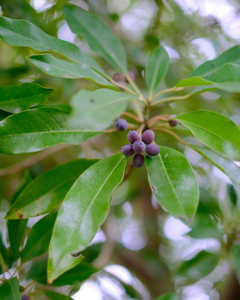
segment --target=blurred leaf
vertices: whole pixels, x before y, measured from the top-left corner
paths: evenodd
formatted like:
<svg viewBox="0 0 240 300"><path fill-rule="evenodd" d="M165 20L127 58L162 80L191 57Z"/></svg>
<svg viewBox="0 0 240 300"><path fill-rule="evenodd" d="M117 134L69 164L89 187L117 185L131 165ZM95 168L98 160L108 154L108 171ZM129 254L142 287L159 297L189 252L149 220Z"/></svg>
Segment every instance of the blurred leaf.
<svg viewBox="0 0 240 300"><path fill-rule="evenodd" d="M70 62L58 59L53 56L49 54L43 54L41 55L32 55L27 58L39 69L43 72L49 75L64 78L71 79L84 78L92 81L104 86L110 87L114 89L118 89L101 75L99 73L88 66L87 65L74 62Z"/></svg>
<svg viewBox="0 0 240 300"><path fill-rule="evenodd" d="M238 244L236 245L235 245L230 249L230 253L231 253L233 259L232 266L236 273L239 284L240 282L240 245Z"/></svg>
<svg viewBox="0 0 240 300"><path fill-rule="evenodd" d="M29 108L35 106L39 104L45 100L51 95L54 90L52 89L47 89L35 83L23 83L23 84L15 86L0 87L0 92L1 96L0 101L0 108L5 111L15 113Z"/></svg>
<svg viewBox="0 0 240 300"><path fill-rule="evenodd" d="M235 190L233 185L229 184L228 185L228 195L232 204L236 207L237 206L238 198Z"/></svg>
<svg viewBox="0 0 240 300"><path fill-rule="evenodd" d="M154 299L156 300L180 300L179 296L175 293L169 293L161 295L158 297Z"/></svg>
<svg viewBox="0 0 240 300"><path fill-rule="evenodd" d="M9 117L0 122L0 136L1 140L0 147L0 152L14 154L35 152L61 143L78 144L83 142L93 137L102 133L101 131L91 131L71 129L67 123L66 118L68 114L52 108L39 108L37 109L33 109L16 114Z"/></svg>
<svg viewBox="0 0 240 300"><path fill-rule="evenodd" d="M80 90L76 95L74 95L71 101L71 104L73 108L73 112L70 118L70 123L71 125L86 129L98 130L102 130L110 126L116 118L118 116L125 110L128 103L131 99L135 97L119 92L112 91L107 89L100 89L93 92L84 90Z"/></svg>
<svg viewBox="0 0 240 300"><path fill-rule="evenodd" d="M218 90L218 88L211 85L206 85L208 86L200 86L195 88L189 93L191 96L206 92L216 90Z"/></svg>
<svg viewBox="0 0 240 300"><path fill-rule="evenodd" d="M45 296L46 296L51 300L71 300L74 299L70 297L56 292L50 291L44 291Z"/></svg>
<svg viewBox="0 0 240 300"><path fill-rule="evenodd" d="M220 155L229 159L240 161L240 131L237 125L233 121L222 115L214 112L208 111L193 111L195 112L186 113L173 118L178 120L184 126L190 129L194 136L200 141L207 145L212 150Z"/></svg>
<svg viewBox="0 0 240 300"><path fill-rule="evenodd" d="M18 219L20 214L22 218L27 218L32 217L52 211L55 207L59 205L66 195L68 191L73 184L82 172L98 161L98 160L79 159L61 165L42 174L33 180L21 193L14 204L10 208L5 218L12 219Z"/></svg>
<svg viewBox="0 0 240 300"><path fill-rule="evenodd" d="M169 58L167 53L165 49L161 46L159 46L150 56L147 63L146 68L146 72L145 79L151 96L155 90L164 78L168 70L169 62Z"/></svg>
<svg viewBox="0 0 240 300"><path fill-rule="evenodd" d="M19 291L19 282L17 278L15 277L13 277L8 280L4 281L2 285L0 285L0 299L3 300L21 300L21 297Z"/></svg>
<svg viewBox="0 0 240 300"><path fill-rule="evenodd" d="M154 195L157 199L160 205L172 215L175 217L181 217L189 219L193 218L197 209L199 194L197 180L191 166L184 155L177 151L171 148L161 147L160 154L154 157L146 156L146 167L148 171L148 178L151 189Z"/></svg>
<svg viewBox="0 0 240 300"><path fill-rule="evenodd" d="M51 282L63 273L77 265L82 258L76 257L78 253L88 246L107 216L110 204L110 199L113 192L116 187L123 179L127 159L121 154L117 154L103 159L86 170L77 180L67 194L59 211L50 245L49 261L48 266L48 281Z"/></svg>
<svg viewBox="0 0 240 300"><path fill-rule="evenodd" d="M84 37L93 51L99 54L103 57L114 67L125 74L127 73L127 64L125 52L121 43L115 35L102 21L99 17L86 12L80 8L76 6L70 5L63 5L63 13L73 33Z"/></svg>

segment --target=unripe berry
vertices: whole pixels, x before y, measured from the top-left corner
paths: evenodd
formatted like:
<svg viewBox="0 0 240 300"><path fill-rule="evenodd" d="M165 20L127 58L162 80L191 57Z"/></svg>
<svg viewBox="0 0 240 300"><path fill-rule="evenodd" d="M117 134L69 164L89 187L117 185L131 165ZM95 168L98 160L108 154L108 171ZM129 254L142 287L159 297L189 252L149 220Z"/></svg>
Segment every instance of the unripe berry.
<svg viewBox="0 0 240 300"><path fill-rule="evenodd" d="M145 144L149 144L152 143L155 137L155 134L152 130L148 129L149 130L144 131L142 135L142 140Z"/></svg>
<svg viewBox="0 0 240 300"><path fill-rule="evenodd" d="M138 132L136 131L129 131L127 137L128 141L132 144L136 141L140 141L140 136Z"/></svg>
<svg viewBox="0 0 240 300"><path fill-rule="evenodd" d="M160 152L160 147L157 145L152 143L148 145L147 145L146 149L146 153L151 156L155 156L159 154Z"/></svg>
<svg viewBox="0 0 240 300"><path fill-rule="evenodd" d="M128 128L128 124L126 120L124 119L119 119L116 123L116 129L120 131L124 131Z"/></svg>
<svg viewBox="0 0 240 300"><path fill-rule="evenodd" d="M143 166L144 164L144 156L141 154L136 154L133 158L133 163L136 168L139 168Z"/></svg>
<svg viewBox="0 0 240 300"><path fill-rule="evenodd" d="M145 146L144 142L140 141L135 141L133 144L133 150L137 153L141 153L145 150Z"/></svg>
<svg viewBox="0 0 240 300"><path fill-rule="evenodd" d="M132 145L128 144L126 145L124 145L121 150L124 155L127 156L131 156L135 153L134 152Z"/></svg>
<svg viewBox="0 0 240 300"><path fill-rule="evenodd" d="M168 122L171 127L176 127L179 123L179 121L177 120L170 119ZM176 117L176 115L171 115L170 118Z"/></svg>

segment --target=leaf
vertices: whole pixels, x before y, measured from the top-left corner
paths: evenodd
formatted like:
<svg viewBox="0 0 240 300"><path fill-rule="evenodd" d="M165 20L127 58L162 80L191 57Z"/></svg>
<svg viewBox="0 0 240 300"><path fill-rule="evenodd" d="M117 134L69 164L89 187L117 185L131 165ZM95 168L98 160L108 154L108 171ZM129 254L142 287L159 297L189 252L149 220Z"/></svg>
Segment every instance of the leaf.
<svg viewBox="0 0 240 300"><path fill-rule="evenodd" d="M5 218L10 219L19 219L19 215L24 218L34 217L38 215L47 213L51 211L62 202L68 191L76 180L80 175L84 171L99 160L78 159L61 165L42 174L33 180L21 193L14 204L10 208Z"/></svg>
<svg viewBox="0 0 240 300"><path fill-rule="evenodd" d="M92 166L83 173L74 184L67 194L59 211L52 237L50 245L48 267L48 282L51 282L63 273L77 265L82 257L77 257L78 253L88 246L107 216L110 204L110 198L116 186L122 181L127 160L122 154L116 154L100 161Z"/></svg>
<svg viewBox="0 0 240 300"><path fill-rule="evenodd" d="M238 197L234 187L232 184L228 184L228 186L227 193L230 201L234 207L237 207L238 201Z"/></svg>
<svg viewBox="0 0 240 300"><path fill-rule="evenodd" d="M128 103L133 97L123 93L113 91L106 89L100 89L93 92L84 90L80 90L71 100L71 105L73 108L73 112L70 118L70 124L82 128L96 130L102 130L108 127L113 123L117 116L121 114L125 110Z"/></svg>
<svg viewBox="0 0 240 300"><path fill-rule="evenodd" d="M52 89L47 89L35 83L24 83L20 85L12 86L0 87L0 96L1 94L0 103L0 109L8 112L15 113L29 108L35 106L39 104L45 100L51 95L54 90Z"/></svg>
<svg viewBox="0 0 240 300"><path fill-rule="evenodd" d="M61 143L78 144L83 142L93 137L102 133L101 131L91 131L76 129L71 129L67 123L66 119L68 114L63 111L51 108L39 108L37 109L33 109L9 116L0 122L0 152L12 154L35 152Z"/></svg>
<svg viewBox="0 0 240 300"><path fill-rule="evenodd" d="M67 57L72 60L80 63L85 64L98 71L105 76L108 77L108 76L98 64L94 60L81 50L75 45L69 42L58 39L47 34L35 25L27 21L23 20L14 20L4 17L0 17L0 37L7 43L11 45L16 46L30 47L36 50L41 52L52 51L59 53Z"/></svg>
<svg viewBox="0 0 240 300"><path fill-rule="evenodd" d="M51 237L54 223L56 218L56 213L52 213L54 214L49 214L36 223L31 229L25 246L21 254L21 258L22 262L26 262L28 260L43 254L47 251Z"/></svg>
<svg viewBox="0 0 240 300"><path fill-rule="evenodd" d="M0 299L3 300L21 300L21 297L19 291L19 282L17 278L15 277L13 277L8 280L4 281L2 285L0 285Z"/></svg>
<svg viewBox="0 0 240 300"><path fill-rule="evenodd" d="M146 76L145 78L150 94L151 95L161 82L164 78L167 72L169 64L169 58L167 53L165 49L161 46L159 46L150 56L147 63L146 68Z"/></svg>
<svg viewBox="0 0 240 300"><path fill-rule="evenodd" d="M161 147L160 154L154 157L146 156L146 166L148 173L148 178L150 186L160 205L171 214L175 217L181 217L189 219L193 218L197 209L199 194L197 180L191 166L184 155L173 149L165 147Z"/></svg>
<svg viewBox="0 0 240 300"><path fill-rule="evenodd" d="M127 64L125 52L121 43L115 35L102 21L99 17L86 12L79 7L67 4L63 6L63 13L73 33L81 36L86 39L89 44L90 48L95 52L99 54L109 62L113 67L126 74L127 72Z"/></svg>
<svg viewBox="0 0 240 300"><path fill-rule="evenodd" d="M229 177L233 184L238 188L240 188L240 168L233 162L229 160L219 156L217 154L206 148L190 145L191 148L196 151L202 155L209 161L218 168Z"/></svg>
<svg viewBox="0 0 240 300"><path fill-rule="evenodd" d="M47 296L50 300L71 300L74 299L70 297L56 292L50 291L46 291L45 289L44 293L46 297Z"/></svg>
<svg viewBox="0 0 240 300"><path fill-rule="evenodd" d="M233 259L232 266L235 271L237 276L238 282L240 282L240 245L238 244L231 247L230 252L232 256Z"/></svg>
<svg viewBox="0 0 240 300"><path fill-rule="evenodd" d="M178 120L181 124L191 130L193 134L197 139L205 144L212 150L222 156L229 159L240 161L240 131L237 125L233 121L222 115L214 112L208 111L196 111L180 115L174 118Z"/></svg>
<svg viewBox="0 0 240 300"><path fill-rule="evenodd" d="M193 89L193 90L188 94L192 96L195 95L202 93L204 93L210 91L218 90L218 88L213 86L214 85L209 85L205 86L200 86Z"/></svg>
<svg viewBox="0 0 240 300"><path fill-rule="evenodd" d="M43 72L49 75L58 77L71 79L84 78L100 84L106 86L116 89L111 83L96 71L91 68L85 64L76 63L74 62L70 62L58 59L53 56L49 54L45 54L41 55L32 55L27 58L39 69Z"/></svg>
<svg viewBox="0 0 240 300"><path fill-rule="evenodd" d="M155 300L178 300L180 299L178 295L175 293L167 293L165 294L158 296L160 297L155 298Z"/></svg>

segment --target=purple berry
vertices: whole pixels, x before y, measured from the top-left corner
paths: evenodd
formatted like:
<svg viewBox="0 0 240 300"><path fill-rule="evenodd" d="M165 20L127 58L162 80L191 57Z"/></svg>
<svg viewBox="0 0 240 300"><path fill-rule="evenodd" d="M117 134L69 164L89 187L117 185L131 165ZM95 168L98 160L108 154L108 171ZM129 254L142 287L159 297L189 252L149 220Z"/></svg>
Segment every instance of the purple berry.
<svg viewBox="0 0 240 300"><path fill-rule="evenodd" d="M176 127L179 123L179 121L177 120L170 119L168 122L171 127ZM176 115L171 115L170 118L176 117Z"/></svg>
<svg viewBox="0 0 240 300"><path fill-rule="evenodd" d="M141 154L136 154L133 158L133 163L136 168L139 168L143 166L144 164L144 156Z"/></svg>
<svg viewBox="0 0 240 300"><path fill-rule="evenodd" d="M116 123L116 129L120 131L124 131L128 128L128 124L126 120L124 119L119 119Z"/></svg>
<svg viewBox="0 0 240 300"><path fill-rule="evenodd" d="M113 80L117 82L122 82L126 81L126 79L124 75L120 73L114 73L113 76Z"/></svg>
<svg viewBox="0 0 240 300"><path fill-rule="evenodd" d="M132 145L128 144L126 145L124 145L121 150L124 155L127 156L131 156L135 153L134 152Z"/></svg>
<svg viewBox="0 0 240 300"><path fill-rule="evenodd" d="M148 145L147 145L146 149L146 153L151 156L155 156L159 154L160 152L160 147L157 145L152 143Z"/></svg>
<svg viewBox="0 0 240 300"><path fill-rule="evenodd" d="M144 131L142 135L142 140L145 144L149 144L152 143L155 137L155 134L152 130L148 129L149 130Z"/></svg>
<svg viewBox="0 0 240 300"><path fill-rule="evenodd" d="M138 132L136 131L129 131L127 137L128 141L132 144L136 141L140 141L140 136Z"/></svg>
<svg viewBox="0 0 240 300"><path fill-rule="evenodd" d="M128 71L130 72L128 73L131 78L133 81L136 80L136 75L137 77L136 73L137 72L135 72L131 70L132 71Z"/></svg>
<svg viewBox="0 0 240 300"><path fill-rule="evenodd" d="M21 299L24 300L30 300L30 299L27 295L23 295Z"/></svg>
<svg viewBox="0 0 240 300"><path fill-rule="evenodd" d="M133 144L133 149L136 153L140 153L144 151L145 150L145 146L144 142L140 141L135 141Z"/></svg>

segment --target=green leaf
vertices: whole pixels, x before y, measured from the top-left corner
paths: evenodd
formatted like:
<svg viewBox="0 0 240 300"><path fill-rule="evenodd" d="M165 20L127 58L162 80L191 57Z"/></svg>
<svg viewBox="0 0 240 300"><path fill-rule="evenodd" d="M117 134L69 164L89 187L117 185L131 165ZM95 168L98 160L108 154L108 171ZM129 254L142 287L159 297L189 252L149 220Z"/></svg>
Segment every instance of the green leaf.
<svg viewBox="0 0 240 300"><path fill-rule="evenodd" d="M202 155L209 161L218 168L229 177L232 182L236 187L240 188L240 168L233 162L218 155L210 150L206 148L201 147L192 145L190 145L191 148L196 151Z"/></svg>
<svg viewBox="0 0 240 300"><path fill-rule="evenodd" d="M15 113L29 108L35 106L39 104L45 100L51 95L54 90L52 89L47 89L35 83L23 83L23 84L15 86L0 87L0 96L1 94L0 102L0 109L8 112Z"/></svg>
<svg viewBox="0 0 240 300"><path fill-rule="evenodd" d="M70 5L63 5L63 13L73 33L84 37L93 51L99 54L103 57L114 67L120 71L126 74L127 72L127 64L125 52L121 43L115 35L102 21L99 17L86 12L80 8L76 6Z"/></svg>
<svg viewBox="0 0 240 300"><path fill-rule="evenodd" d="M72 60L89 66L98 71L102 74L107 77L106 73L103 70L94 60L81 50L75 45L69 42L61 40L57 38L48 35L35 25L27 21L23 20L14 20L4 17L0 17L0 37L7 43L14 46L19 46L30 47L36 50L41 52L52 51L62 54Z"/></svg>
<svg viewBox="0 0 240 300"><path fill-rule="evenodd" d="M200 86L193 89L193 90L188 94L192 96L195 95L206 92L211 91L218 90L218 88L213 86L214 85L208 85L206 86Z"/></svg>
<svg viewBox="0 0 240 300"><path fill-rule="evenodd" d="M125 110L128 103L133 97L123 93L113 91L106 89L100 89L93 92L84 90L80 90L76 95L74 95L71 101L71 105L73 108L73 112L70 118L70 124L82 128L96 130L102 130L108 127L113 123L117 116L121 114Z"/></svg>
<svg viewBox="0 0 240 300"><path fill-rule="evenodd" d="M175 293L167 293L165 294L158 296L160 297L155 298L155 300L178 300L180 299L178 295Z"/></svg>
<svg viewBox="0 0 240 300"><path fill-rule="evenodd" d="M77 256L78 253L88 246L107 216L110 204L110 198L116 186L122 181L127 160L122 154L116 154L100 161L92 166L83 173L74 184L67 194L59 211L50 245L50 249L48 267L48 281L51 282L63 273L77 265L82 258Z"/></svg>
<svg viewBox="0 0 240 300"><path fill-rule="evenodd" d="M167 53L165 49L161 46L159 46L150 56L147 63L146 68L146 72L145 79L151 96L155 90L164 78L168 70L169 62L169 58Z"/></svg>
<svg viewBox="0 0 240 300"><path fill-rule="evenodd" d="M233 259L232 266L235 271L237 276L238 282L240 282L240 245L238 244L236 245L235 245L230 249L230 253L231 253Z"/></svg>
<svg viewBox="0 0 240 300"><path fill-rule="evenodd" d="M49 54L45 54L41 55L32 55L27 58L39 69L43 72L49 75L58 77L71 79L84 78L100 84L101 85L110 87L116 89L111 83L96 71L91 68L85 64L76 63L74 62L70 62L58 59L53 56Z"/></svg>
<svg viewBox="0 0 240 300"><path fill-rule="evenodd" d="M37 109L33 109L9 116L0 122L0 152L14 154L35 152L61 143L78 144L83 142L93 137L102 133L101 131L91 131L76 129L71 129L68 124L66 119L68 114L63 111L51 108L39 108Z"/></svg>
<svg viewBox="0 0 240 300"><path fill-rule="evenodd" d="M54 214L49 214L43 218L39 221L32 227L28 236L27 242L21 254L21 258L22 262L26 262L28 260L41 255L45 253L47 251L51 237L54 223L56 218L56 213L52 213Z"/></svg>
<svg viewBox="0 0 240 300"><path fill-rule="evenodd" d="M68 296L55 292L51 291L44 291L45 296L49 297L48 298L48 299L53 300L72 300L72 298Z"/></svg>
<svg viewBox="0 0 240 300"><path fill-rule="evenodd" d="M240 161L240 132L239 128L233 121L222 115L214 112L208 111L195 111L189 113L183 114L175 117L182 125L190 129L193 134L197 139L205 144L211 149L215 152L224 157L233 160Z"/></svg>
<svg viewBox="0 0 240 300"><path fill-rule="evenodd" d="M19 215L23 218L33 217L38 215L47 213L51 211L62 202L68 191L76 180L80 175L84 171L99 160L78 159L59 166L49 171L42 174L33 180L21 193L14 204L10 208L5 218L10 219L19 219Z"/></svg>
<svg viewBox="0 0 240 300"><path fill-rule="evenodd" d="M0 285L0 299L3 300L21 300L21 297L19 291L19 282L17 278L15 277L13 277L8 280L4 281L2 285Z"/></svg>
<svg viewBox="0 0 240 300"><path fill-rule="evenodd" d="M231 202L234 207L236 207L238 203L238 197L235 189L233 185L232 184L228 184L227 194L228 194L230 202Z"/></svg>
<svg viewBox="0 0 240 300"><path fill-rule="evenodd" d="M154 157L146 156L146 167L148 171L148 180L153 193L162 207L175 217L181 217L189 219L193 218L197 209L199 193L197 180L191 166L184 155L173 149L165 147L161 147L160 154Z"/></svg>

